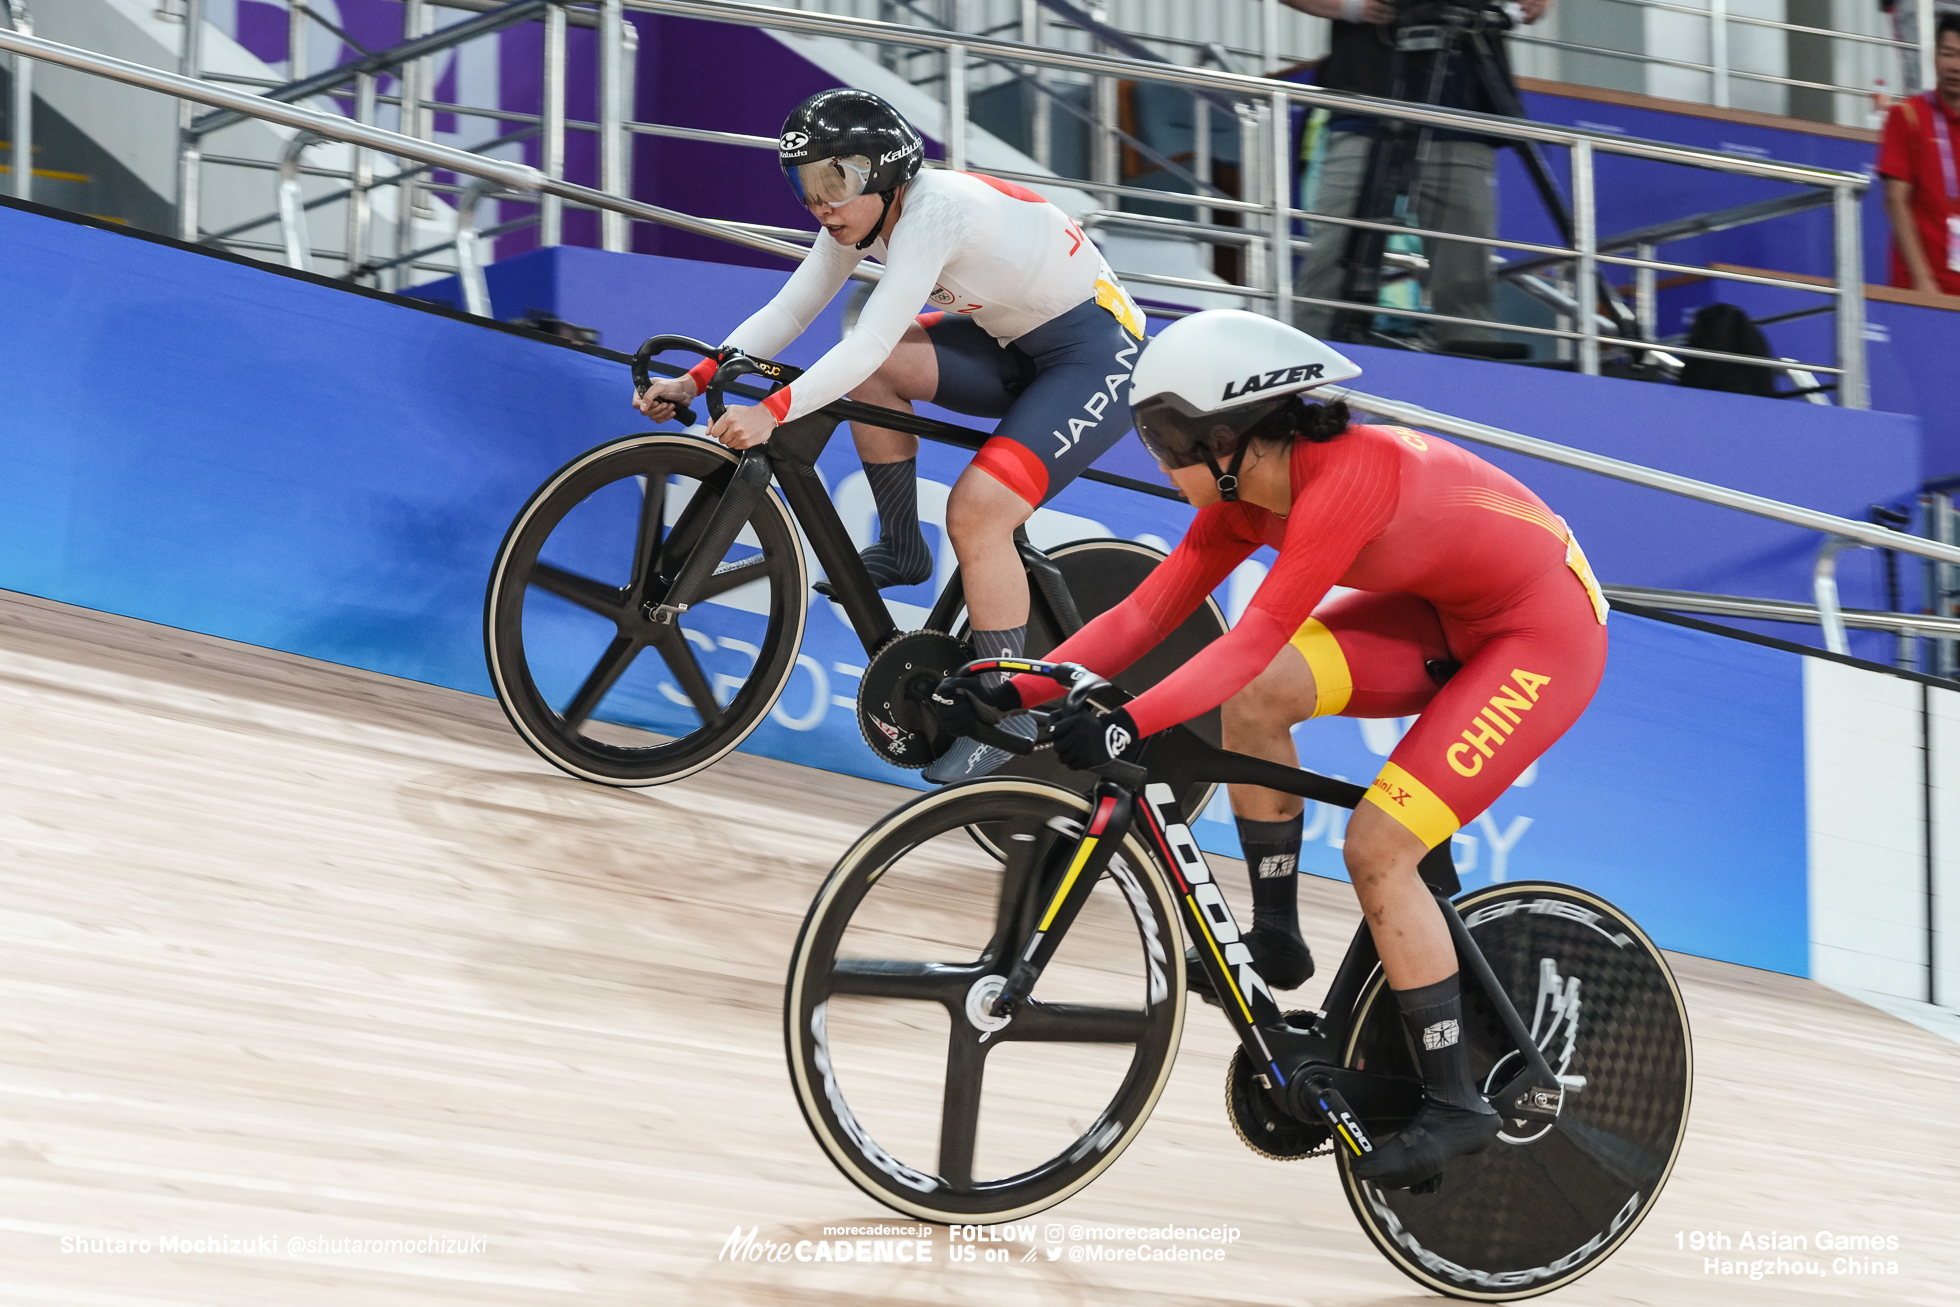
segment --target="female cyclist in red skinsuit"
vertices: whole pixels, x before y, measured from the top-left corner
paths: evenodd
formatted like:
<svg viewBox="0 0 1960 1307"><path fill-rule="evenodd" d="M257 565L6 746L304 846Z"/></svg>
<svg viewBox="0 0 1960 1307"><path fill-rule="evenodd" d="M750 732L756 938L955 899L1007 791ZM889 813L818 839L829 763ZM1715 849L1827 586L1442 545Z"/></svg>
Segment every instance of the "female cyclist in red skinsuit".
<svg viewBox="0 0 1960 1307"><path fill-rule="evenodd" d="M1453 1157L1488 1146L1500 1123L1471 1080L1461 1040L1457 963L1445 923L1415 869L1422 856L1484 810L1581 715L1598 685L1606 657L1605 602L1567 525L1511 476L1451 443L1403 428L1350 425L1345 404L1304 406L1299 392L1360 373L1348 359L1291 327L1247 313L1217 310L1183 319L1154 339L1137 365L1132 397L1139 433L1198 513L1179 548L1124 602L1097 619L1049 655L1114 677L1160 640L1262 543L1280 556L1235 628L1148 692L1114 713L1079 712L1055 722L1057 755L1079 769L1101 764L1139 739L1223 704L1224 747L1296 766L1291 725L1314 716L1416 717L1346 828L1345 861L1420 1057L1427 1092L1421 1115L1356 1169L1359 1176L1396 1186L1421 1183ZM1246 937L1262 976L1274 989L1297 987L1313 970L1296 922L1294 873L1300 841L1302 800L1258 787L1234 785L1230 793L1254 889L1255 924ZM960 677L941 687L956 728L977 701L999 711L1029 707L1060 692L1047 679L1024 677L994 688ZM1325 598L1336 583L1354 592Z"/></svg>

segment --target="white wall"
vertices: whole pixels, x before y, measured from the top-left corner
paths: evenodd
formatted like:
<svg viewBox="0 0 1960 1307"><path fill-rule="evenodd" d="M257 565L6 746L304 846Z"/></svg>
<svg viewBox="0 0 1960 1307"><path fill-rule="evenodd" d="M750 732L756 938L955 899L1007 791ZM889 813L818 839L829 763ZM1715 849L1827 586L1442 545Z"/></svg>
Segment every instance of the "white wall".
<svg viewBox="0 0 1960 1307"><path fill-rule="evenodd" d="M1804 659L1804 683L1812 978L1833 986L1917 1000L1926 999L1926 783L1921 683L1818 658ZM1940 737L1951 733L1953 746L1943 769L1936 769L1935 818L1946 839L1934 838L1947 885L1960 889L1953 867L1960 862L1960 694L1933 689L1936 759ZM1942 1002L1952 1005L1959 996L1943 985Z"/></svg>

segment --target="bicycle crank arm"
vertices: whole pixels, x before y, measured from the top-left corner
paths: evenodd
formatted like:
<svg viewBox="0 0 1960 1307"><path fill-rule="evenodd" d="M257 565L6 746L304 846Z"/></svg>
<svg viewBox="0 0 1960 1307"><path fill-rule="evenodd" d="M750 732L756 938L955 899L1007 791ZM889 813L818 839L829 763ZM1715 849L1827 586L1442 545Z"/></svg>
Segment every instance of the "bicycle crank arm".
<svg viewBox="0 0 1960 1307"><path fill-rule="evenodd" d="M1074 850L1067 867L1047 901L1029 939L1021 949L1002 989L991 1005L992 1017L1010 1017L1016 1005L1027 998L1069 927L1079 913L1131 824L1134 803L1130 791L1105 779L1092 792L1093 815Z"/></svg>
<svg viewBox="0 0 1960 1307"><path fill-rule="evenodd" d="M690 607L706 581L712 576L748 521L771 479L771 468L763 449L745 451L733 472L728 485L662 602L647 609L647 615L656 625L669 626Z"/></svg>
<svg viewBox="0 0 1960 1307"><path fill-rule="evenodd" d="M1565 1094L1582 1092L1588 1082L1584 1076L1554 1076L1549 1082L1542 1080L1527 1065L1488 1098L1493 1109L1510 1118L1551 1122L1559 1119Z"/></svg>
<svg viewBox="0 0 1960 1307"><path fill-rule="evenodd" d="M1317 1118L1326 1125L1341 1148L1355 1161L1374 1151L1374 1143L1335 1084L1332 1075L1325 1072L1315 1072L1295 1081L1296 1115L1310 1119Z"/></svg>

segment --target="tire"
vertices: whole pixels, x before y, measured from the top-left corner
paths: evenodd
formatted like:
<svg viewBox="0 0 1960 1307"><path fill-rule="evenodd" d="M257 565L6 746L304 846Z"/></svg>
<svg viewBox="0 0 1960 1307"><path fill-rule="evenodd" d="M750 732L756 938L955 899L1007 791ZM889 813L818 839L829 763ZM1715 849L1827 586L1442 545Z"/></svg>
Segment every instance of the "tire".
<svg viewBox="0 0 1960 1307"><path fill-rule="evenodd" d="M534 493L508 530L493 566L483 611L486 660L493 690L519 735L547 761L576 777L609 785L642 786L675 781L706 767L732 751L764 720L795 669L806 613L808 576L795 522L773 488L768 489L725 562L746 563L739 585L725 573L670 627L646 617L724 488L737 458L716 444L690 436L647 434L626 437L590 450L561 468ZM648 521L647 508L658 504L660 522Z"/></svg>
<svg viewBox="0 0 1960 1307"><path fill-rule="evenodd" d="M1556 1125L1512 1120L1490 1148L1450 1164L1433 1196L1357 1182L1342 1154L1343 1186L1353 1212L1378 1249L1405 1274L1438 1293L1478 1302L1527 1299L1567 1285L1609 1257L1650 1212L1676 1161L1686 1128L1694 1072L1686 1008L1663 956L1638 927L1607 902L1585 891L1550 883L1520 882L1489 887L1460 898L1457 907L1555 1072L1587 1077L1584 1089L1569 1091ZM1357 1007L1346 1056L1349 1066L1414 1075L1414 1057L1399 1013L1378 970ZM1488 1093L1513 1074L1521 1061L1490 1006L1466 984L1463 1029L1473 1074ZM1578 1007L1570 1019L1556 1015L1549 994L1569 995L1576 982Z"/></svg>
<svg viewBox="0 0 1960 1307"><path fill-rule="evenodd" d="M1068 543L1047 553L1064 575L1085 624L1127 598L1167 555L1142 543L1118 539L1091 539ZM1150 689L1230 628L1214 598L1209 596L1177 629L1114 680L1114 684L1135 697ZM1032 755L1010 758L992 774L1050 781L1067 788L1086 791L1095 784L1095 776L1064 767L1049 749ZM1044 658L1063 641L1060 631L1051 625L1041 605L1032 605L1025 652L1031 657ZM1209 802L1217 786L1202 782L1179 796L1186 821L1194 820ZM1209 744L1219 746L1222 738L1221 709L1214 708L1186 724ZM975 828L974 838L998 857L999 845L986 830ZM967 638L964 624L959 636Z"/></svg>
<svg viewBox="0 0 1960 1307"><path fill-rule="evenodd" d="M786 1045L793 1086L805 1120L830 1160L861 1190L897 1212L936 1222L1002 1222L1026 1217L1062 1201L1100 1176L1140 1131L1169 1078L1183 1023L1183 953L1175 903L1162 870L1134 832L1128 835L1027 1002L1003 1028L988 1032L973 995L1006 974L1016 939L1029 928L1061 866L1054 853L1071 846L1050 823L1082 823L1090 810L1084 796L1026 779L990 777L927 793L897 810L859 839L830 873L805 919L790 965L785 1006ZM966 840L963 828L983 821L1005 831L1015 856L998 865Z"/></svg>

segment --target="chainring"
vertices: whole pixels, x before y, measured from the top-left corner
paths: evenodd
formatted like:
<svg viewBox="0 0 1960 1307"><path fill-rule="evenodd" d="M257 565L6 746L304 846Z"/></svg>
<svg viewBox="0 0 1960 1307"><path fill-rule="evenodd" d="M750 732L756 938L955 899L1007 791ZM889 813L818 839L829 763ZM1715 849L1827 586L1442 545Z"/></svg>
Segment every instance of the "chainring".
<svg viewBox="0 0 1960 1307"><path fill-rule="evenodd" d="M1323 1123L1302 1121L1276 1108L1265 1088L1256 1081L1243 1047L1235 1049L1228 1068L1225 1096L1228 1116L1242 1142L1258 1155L1277 1161L1302 1160L1332 1152L1331 1134ZM1290 1024L1305 1024L1313 1015L1304 1011L1285 1014Z"/></svg>
<svg viewBox="0 0 1960 1307"><path fill-rule="evenodd" d="M924 630L898 634L879 649L861 676L856 715L862 736L875 753L896 767L921 770L948 751L958 739L938 721L926 700L941 679L974 657L965 642L935 631Z"/></svg>

